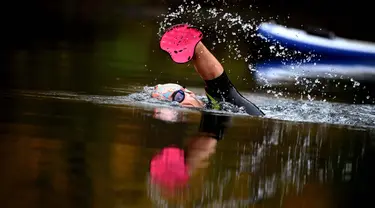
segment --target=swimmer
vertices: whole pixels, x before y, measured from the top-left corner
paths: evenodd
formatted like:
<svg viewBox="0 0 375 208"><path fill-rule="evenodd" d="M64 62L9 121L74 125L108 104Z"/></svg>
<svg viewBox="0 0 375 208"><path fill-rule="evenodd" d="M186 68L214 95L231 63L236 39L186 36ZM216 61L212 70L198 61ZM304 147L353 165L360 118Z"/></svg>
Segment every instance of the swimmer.
<svg viewBox="0 0 375 208"><path fill-rule="evenodd" d="M160 100L173 101L178 102L180 106L186 107L201 108L205 106L216 110L220 110L220 106L219 103L224 102L230 103L238 107L243 107L249 115L260 116L265 114L254 104L239 93L238 91L229 79L223 67L215 57L205 46L201 41L203 34L197 29L185 24L180 24L170 27L163 35L160 42L160 47L169 53L173 61L180 64L192 61L193 64L196 71L205 82L205 93L209 101L206 106L203 101L199 100L193 92L180 85L171 83L163 84L157 84L154 88L151 96Z"/></svg>

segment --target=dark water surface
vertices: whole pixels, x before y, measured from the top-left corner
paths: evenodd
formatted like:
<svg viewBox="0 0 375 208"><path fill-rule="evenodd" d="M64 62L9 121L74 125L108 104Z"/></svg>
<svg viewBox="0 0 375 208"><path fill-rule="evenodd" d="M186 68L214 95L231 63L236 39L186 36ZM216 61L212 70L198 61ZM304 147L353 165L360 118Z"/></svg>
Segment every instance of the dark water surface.
<svg viewBox="0 0 375 208"><path fill-rule="evenodd" d="M169 122L158 119L156 112L166 107L99 104L71 99L56 99L52 97L24 96L7 94L4 98L0 121L0 165L2 169L0 176L1 181L0 196L1 207L161 207L179 205L190 207L259 207L353 207L371 200L370 195L373 183L375 153L373 145L374 133L372 129L325 124L306 123L255 118L244 116L234 116L230 127L225 130L224 139L218 142L208 160L209 164L205 165L192 176L189 187L176 193L173 197L164 197L156 187L149 181L149 163L153 155L165 147L175 145L184 148L188 140L194 140L198 130L201 114L195 111L176 111L182 114L184 119L180 122ZM186 148L187 152L199 158L199 152Z"/></svg>
<svg viewBox="0 0 375 208"><path fill-rule="evenodd" d="M167 55L158 49L158 26L154 20L127 21L111 35L103 35L74 41L62 38L56 40L34 39L7 49L6 59L0 85L5 88L0 93L1 105L0 112L0 207L107 207L276 207L364 207L365 203L372 202L371 193L374 186L375 134L373 127L375 111L373 105L356 105L341 103L314 101L276 97L272 94L252 94L250 90L255 86L246 64L241 60L225 59L224 66L231 70L229 75L235 85L267 113L265 119L241 115L231 115L231 125L224 131L224 138L208 150L203 148L191 149L186 145L192 141L200 142L213 140L200 140L197 135L202 115L199 111L181 109L159 103L151 103L135 93L142 91L143 86L166 82L179 82L202 92L202 82L191 66L173 64ZM187 188L170 193L153 184L149 176L150 160L161 149L172 145L181 147L202 166L193 172ZM215 52L220 57L225 57L226 51L222 49Z"/></svg>

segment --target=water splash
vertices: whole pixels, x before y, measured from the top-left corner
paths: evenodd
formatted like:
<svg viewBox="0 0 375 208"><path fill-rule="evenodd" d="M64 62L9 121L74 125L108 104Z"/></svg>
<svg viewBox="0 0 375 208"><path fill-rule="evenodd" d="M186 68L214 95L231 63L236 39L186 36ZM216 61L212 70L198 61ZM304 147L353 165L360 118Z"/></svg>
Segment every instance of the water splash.
<svg viewBox="0 0 375 208"><path fill-rule="evenodd" d="M161 14L162 19L159 23L159 36L161 36L166 29L173 25L186 22L204 31L204 35L213 37L210 45L212 45L211 50L220 47L225 49L227 53L226 57L221 60L223 63L230 59L237 60L242 60L248 63L250 62L249 67L251 73L257 74L259 70L250 63L263 59L269 61L273 59L279 60L283 65L287 65L292 62L297 66L303 64L317 61L319 58L315 53L303 53L297 50L290 50L277 43L272 42L268 39L257 33L258 26L261 22L265 22L277 19L279 17L271 17L267 18L263 17L257 18L251 17L249 18L241 16L238 12L229 12L224 8L203 8L200 4L193 1L185 1L173 11L169 8L167 14ZM315 87L299 81L299 77L303 75L295 75L295 84L300 84L305 85L309 88L305 94L309 95L308 91ZM281 95L285 96L289 95L283 90L266 91L272 93L277 97ZM265 84L259 86L260 89L265 89L273 86L268 82L266 78L264 78ZM255 45L259 48L256 55L246 52L250 48L254 48ZM249 12L258 12L249 7ZM296 66L295 72L298 71Z"/></svg>
<svg viewBox="0 0 375 208"><path fill-rule="evenodd" d="M260 85L259 89L267 90L267 92L278 93L277 88L284 87L280 91L287 91L286 87L290 88L299 89L301 96L310 97L312 92L321 92L319 97L323 100L328 99L336 99L332 96L332 92L339 91L345 93L354 93L353 103L375 103L375 97L369 86L370 85L369 80L375 79L375 66L368 65L361 63L338 63L322 61L319 63L289 64L268 64L258 65L258 70L256 74L256 79ZM356 96L359 92L362 96Z"/></svg>
<svg viewBox="0 0 375 208"><path fill-rule="evenodd" d="M302 122L323 123L344 125L368 128L374 128L375 124L375 106L371 105L365 105L338 103L311 100L311 101L300 99L295 100L287 98L279 97L277 100L272 97L243 93L244 96L253 102L266 114L266 118L283 120L287 121ZM142 90L137 92L133 91L127 95L123 96L111 96L99 95L79 94L71 92L37 91L16 91L11 94L5 96L19 95L27 97L50 99L71 100L85 102L89 102L100 105L131 106L138 108L158 108L163 107L170 108L183 113L190 113L195 110L179 107L177 103L163 101L151 98L150 93L151 87L146 87ZM221 103L224 109L220 111L216 110L205 110L210 112L224 114L229 114L233 116L247 116L244 110L227 103ZM198 97L206 102L208 101L206 97L202 95Z"/></svg>
<svg viewBox="0 0 375 208"><path fill-rule="evenodd" d="M241 43L246 42L252 43L257 35L256 32L259 21L267 21L266 18L257 19L253 18L246 20L239 14L229 12L222 8L204 8L198 3L191 1L184 1L183 4L179 5L176 10L172 11L169 9L167 14L161 14L162 19L159 23L160 25L158 33L160 37L166 29L175 24L178 24L186 22L204 31L204 35L213 37L214 40L209 44L212 45L212 49L221 46L225 47L228 53L228 59L232 59L237 60L242 59L247 61L251 58L249 54L246 54L240 49Z"/></svg>
<svg viewBox="0 0 375 208"><path fill-rule="evenodd" d="M248 95L244 94L263 110L268 118L285 120L305 122L324 123L345 125L366 127L373 128L375 125L375 106L371 105L353 104L338 103L321 101L314 100L312 97L310 100L281 98L275 99L271 97Z"/></svg>
<svg viewBox="0 0 375 208"><path fill-rule="evenodd" d="M311 92L316 91L321 92L319 96L322 100L330 99L334 99L327 90L333 82L334 91L340 90L348 92L348 87L359 90L368 90L368 94L362 103L375 103L375 98L368 89L363 89L364 86L359 78L353 74L356 70L345 71L337 70L333 67L324 65L319 70L315 69L320 66L321 56L312 52L303 52L296 50L287 48L278 42L273 41L257 33L258 26L262 22L276 21L279 17L244 17L236 12L229 12L225 7L219 8L204 8L197 2L185 0L182 4L177 7L174 11L170 8L166 14L161 15L162 19L159 23L159 35L162 35L164 30L173 25L186 22L204 31L205 36L211 36L213 42L209 43L211 51L217 47L224 48L227 52L226 57L221 60L223 63L229 60L242 60L249 63L249 69L250 73L255 74L258 82L258 89L274 95L276 97L287 97L291 94L287 88L277 88L286 84L290 84L299 88L300 96L312 101L318 97ZM276 61L281 65L279 70L260 71L253 63L261 61L264 62ZM361 69L363 77L374 76L374 70ZM248 48L254 48L255 46L258 50L255 55L248 52ZM250 7L248 11L254 13L260 13ZM306 65L314 66L313 69L305 68ZM332 83L328 83L323 80L330 79ZM349 86L343 82L350 80ZM354 98L353 102L357 102Z"/></svg>

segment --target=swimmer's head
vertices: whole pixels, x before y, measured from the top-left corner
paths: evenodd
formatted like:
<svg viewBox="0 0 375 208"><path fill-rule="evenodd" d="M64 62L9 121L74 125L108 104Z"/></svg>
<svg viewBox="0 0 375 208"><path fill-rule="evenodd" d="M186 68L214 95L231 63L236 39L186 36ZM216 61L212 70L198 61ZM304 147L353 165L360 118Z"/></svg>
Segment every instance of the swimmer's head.
<svg viewBox="0 0 375 208"><path fill-rule="evenodd" d="M167 83L169 84L160 84L156 85L153 92L152 93L152 97L155 98L162 100L179 102L178 103L182 106L187 107L199 107L197 108L203 107L203 102L198 99L194 93L184 87L180 86L182 85Z"/></svg>

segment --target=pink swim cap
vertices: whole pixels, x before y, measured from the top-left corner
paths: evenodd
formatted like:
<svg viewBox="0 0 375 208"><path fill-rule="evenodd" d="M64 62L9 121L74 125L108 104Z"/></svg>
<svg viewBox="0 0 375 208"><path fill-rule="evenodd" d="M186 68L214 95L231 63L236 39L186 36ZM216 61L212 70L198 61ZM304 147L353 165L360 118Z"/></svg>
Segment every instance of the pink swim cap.
<svg viewBox="0 0 375 208"><path fill-rule="evenodd" d="M182 187L187 184L189 178L187 165L185 164L184 155L184 151L178 148L174 147L167 147L162 150L159 154L155 155L151 161L150 173L151 177L153 183L156 183L168 189L172 189Z"/></svg>

